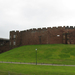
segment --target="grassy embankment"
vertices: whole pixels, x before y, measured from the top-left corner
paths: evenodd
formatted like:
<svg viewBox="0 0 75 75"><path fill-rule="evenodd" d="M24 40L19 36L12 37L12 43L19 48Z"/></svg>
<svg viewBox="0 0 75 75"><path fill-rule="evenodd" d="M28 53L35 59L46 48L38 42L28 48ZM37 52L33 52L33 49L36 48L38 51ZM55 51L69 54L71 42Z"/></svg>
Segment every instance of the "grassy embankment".
<svg viewBox="0 0 75 75"><path fill-rule="evenodd" d="M1 54L0 55L0 61L9 61L16 62L14 61L19 62L34 62L32 63L36 62L36 50L35 50L37 47L37 62L40 63L47 63L62 64L69 64L73 65L74 64L75 66L75 45L71 45L59 44L52 44L50 45L28 45L16 48Z"/></svg>
<svg viewBox="0 0 75 75"><path fill-rule="evenodd" d="M0 63L0 75L8 75L8 70L10 73L10 75L20 75L20 73L23 75L75 75L75 67L61 66L53 66L39 65L32 65L18 64L10 64Z"/></svg>

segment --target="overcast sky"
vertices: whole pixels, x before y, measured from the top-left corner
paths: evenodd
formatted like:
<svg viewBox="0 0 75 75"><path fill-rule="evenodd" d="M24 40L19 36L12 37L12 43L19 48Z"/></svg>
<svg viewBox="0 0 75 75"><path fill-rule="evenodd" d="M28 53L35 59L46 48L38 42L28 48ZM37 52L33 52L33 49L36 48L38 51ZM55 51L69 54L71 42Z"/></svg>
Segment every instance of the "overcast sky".
<svg viewBox="0 0 75 75"><path fill-rule="evenodd" d="M13 30L16 30L14 31L18 30L20 31L29 29L34 28L52 27L55 26L75 26L75 0L0 0L0 38L9 38L9 32Z"/></svg>

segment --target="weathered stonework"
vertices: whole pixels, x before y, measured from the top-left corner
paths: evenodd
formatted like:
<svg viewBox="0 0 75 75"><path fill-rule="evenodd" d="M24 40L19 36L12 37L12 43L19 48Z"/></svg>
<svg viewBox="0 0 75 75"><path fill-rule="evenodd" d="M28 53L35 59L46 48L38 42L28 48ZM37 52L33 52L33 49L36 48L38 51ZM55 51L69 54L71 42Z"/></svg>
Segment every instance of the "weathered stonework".
<svg viewBox="0 0 75 75"><path fill-rule="evenodd" d="M61 27L56 27L50 28L52 27L44 28L40 29L42 28L35 29L35 28L29 30L19 31L21 32L17 31L10 31L10 40L7 40L5 39L6 40L2 39L0 41L0 53L7 51L16 47L17 47L25 45L29 45L44 44L75 44L75 27L72 26L68 27L69 26L65 27L66 26L63 27L59 26Z"/></svg>
<svg viewBox="0 0 75 75"><path fill-rule="evenodd" d="M1 53L5 52L9 50L9 40L7 39L0 38L0 53Z"/></svg>
<svg viewBox="0 0 75 75"><path fill-rule="evenodd" d="M10 37L11 35L10 42L11 42L10 49L21 46L25 45L29 45L42 44L75 44L75 28L71 26L69 27L67 26L66 28L65 26L63 27L59 26L61 27L55 27L51 28L51 27L46 28L42 28L41 30L41 28L35 29L34 28L29 30L21 31L20 32L18 31L14 32L16 31L10 31ZM14 34L16 36L14 39ZM14 44L15 41L15 46Z"/></svg>

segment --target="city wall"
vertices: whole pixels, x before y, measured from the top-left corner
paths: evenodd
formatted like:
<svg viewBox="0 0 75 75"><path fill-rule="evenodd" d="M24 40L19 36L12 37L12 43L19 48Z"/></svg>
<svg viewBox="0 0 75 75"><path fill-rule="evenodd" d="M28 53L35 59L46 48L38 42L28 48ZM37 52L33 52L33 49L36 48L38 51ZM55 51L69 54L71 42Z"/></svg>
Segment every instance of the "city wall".
<svg viewBox="0 0 75 75"><path fill-rule="evenodd" d="M25 45L30 45L45 44L75 44L75 27L72 26L68 27L69 26L65 27L66 26L62 27L60 26L58 27L54 27L50 28L52 27L45 28L41 28L35 29L35 28L27 30L19 31L10 31L10 38L8 42L3 45L1 45L3 42L0 41L0 49L0 53L7 51L16 47L22 46Z"/></svg>
<svg viewBox="0 0 75 75"><path fill-rule="evenodd" d="M6 51L10 50L9 47L9 40L5 39L0 39L0 53L6 52Z"/></svg>
<svg viewBox="0 0 75 75"><path fill-rule="evenodd" d="M68 27L69 26L65 27L66 26L62 27L60 26L58 27L54 27L50 28L52 27L45 28L41 28L35 29L35 28L27 30L21 31L10 31L10 36L11 48L17 47L25 45L29 45L44 44L75 44L74 38L75 40L75 33L74 35L75 31L75 27L72 26ZM13 45L13 42L15 42L15 45ZM15 34L15 39L14 37Z"/></svg>

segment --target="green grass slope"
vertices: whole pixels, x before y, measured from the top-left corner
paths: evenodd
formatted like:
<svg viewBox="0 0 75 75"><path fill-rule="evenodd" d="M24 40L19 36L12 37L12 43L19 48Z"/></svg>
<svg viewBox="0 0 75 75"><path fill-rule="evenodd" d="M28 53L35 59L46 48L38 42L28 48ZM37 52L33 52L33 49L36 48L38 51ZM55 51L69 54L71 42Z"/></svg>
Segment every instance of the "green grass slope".
<svg viewBox="0 0 75 75"><path fill-rule="evenodd" d="M75 75L75 67L67 66L55 66L41 65L32 65L18 64L11 64L1 63L0 66L0 75L71 75ZM10 72L10 74L7 73ZM22 74L20 74L20 73L21 73Z"/></svg>
<svg viewBox="0 0 75 75"><path fill-rule="evenodd" d="M49 44L51 45L47 44L49 45L28 45L19 47L11 50L4 53L0 54L0 61L9 61L16 62L14 61L19 62L30 62L35 63L36 61L36 50L35 50L37 47L37 62L40 63L46 63L61 64L72 64L70 65L75 64L75 45L71 45L59 44Z"/></svg>

